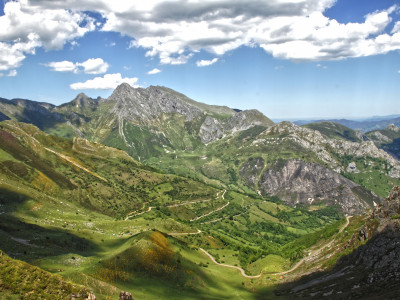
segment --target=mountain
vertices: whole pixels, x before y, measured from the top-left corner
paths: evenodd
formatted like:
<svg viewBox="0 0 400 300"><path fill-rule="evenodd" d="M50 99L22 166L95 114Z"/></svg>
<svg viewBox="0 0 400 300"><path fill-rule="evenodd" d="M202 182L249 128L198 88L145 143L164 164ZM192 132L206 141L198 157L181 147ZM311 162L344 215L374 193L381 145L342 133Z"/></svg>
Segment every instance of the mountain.
<svg viewBox="0 0 400 300"><path fill-rule="evenodd" d="M400 160L400 128L393 124L389 124L385 129L381 130L376 130L366 133L366 136L373 141L376 145Z"/></svg>
<svg viewBox="0 0 400 300"><path fill-rule="evenodd" d="M165 148L182 150L195 148L200 144L207 144L231 133L244 130L256 125L271 126L273 122L256 110L242 111L238 112L227 107L207 105L193 100L179 93L164 87L134 88L125 83L117 87L111 96L107 99L92 99L81 93L71 102L58 106L26 100L1 100L0 109L5 118L31 123L48 132L65 137L79 136L126 150L130 155L141 160L160 155L165 152Z"/></svg>
<svg viewBox="0 0 400 300"><path fill-rule="evenodd" d="M163 87L133 88L125 83L117 87L108 99L92 99L81 93L69 103L57 106L25 100L3 100L1 110L8 118L32 123L49 133L67 137L80 137L124 150L134 158L165 172L193 178L206 183L234 189L240 192L280 196L288 204L294 206L300 203L309 205L311 201L318 203L324 202L341 207L342 211L349 213L370 207L374 201L379 203L379 198L369 192L369 190L382 197L400 180L400 163L385 152L379 149L359 132L332 122L309 124L301 128L287 121L276 125L257 110L238 111L224 106L213 106L197 102L173 90ZM292 169L298 183L296 188L283 183L288 181L276 167L294 164L300 165ZM335 182L330 193L324 193L318 187L320 181ZM319 181L310 182L302 179L314 177L323 174ZM40 120L22 118L27 115L41 115ZM305 185L314 186L305 193L300 187ZM344 205L339 199L352 199ZM373 169L377 169L373 176L369 172ZM281 184L271 184L277 180ZM299 169L308 170L305 174ZM355 182L355 187L348 179Z"/></svg>
<svg viewBox="0 0 400 300"><path fill-rule="evenodd" d="M298 126L305 125L310 123L331 122L343 125L354 130L358 130L364 133L375 130L380 130L386 127L391 124L395 124L396 126L400 126L400 115L390 115L392 116L374 117L368 118L360 120L336 119L314 120L299 120L292 122Z"/></svg>
<svg viewBox="0 0 400 300"><path fill-rule="evenodd" d="M369 136L332 122L298 126L289 122L274 123L256 110L243 111L200 103L165 87L134 88L122 83L108 99L93 99L81 93L70 102L59 106L27 100L1 100L0 145L0 249L11 256L76 283L82 283L100 299L115 298L121 288L142 299L177 297L184 298L224 299L228 298L263 299L273 297L272 291L281 278L296 281L300 276L321 268L328 272L339 258L359 248L375 231L375 221L364 214L376 207L394 186L400 185L400 161L384 150L382 135L396 142L397 129L392 125L385 131Z"/></svg>
<svg viewBox="0 0 400 300"><path fill-rule="evenodd" d="M316 123L310 123L302 126L303 127L319 131L325 138L339 139L343 139L352 142L361 142L363 139L363 134L359 131L354 130L347 127L341 124L332 122L318 122Z"/></svg>

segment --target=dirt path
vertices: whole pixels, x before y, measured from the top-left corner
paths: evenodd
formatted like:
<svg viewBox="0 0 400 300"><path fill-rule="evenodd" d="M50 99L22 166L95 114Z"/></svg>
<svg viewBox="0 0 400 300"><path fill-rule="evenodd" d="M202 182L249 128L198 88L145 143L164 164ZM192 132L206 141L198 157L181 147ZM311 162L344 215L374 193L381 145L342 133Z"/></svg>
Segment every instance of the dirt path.
<svg viewBox="0 0 400 300"><path fill-rule="evenodd" d="M223 209L230 204L229 200L228 203L227 203L223 206L212 211L208 213L192 219L189 221L191 222L195 221L207 216L212 214L213 213L214 213Z"/></svg>
<svg viewBox="0 0 400 300"><path fill-rule="evenodd" d="M210 254L205 250L201 248L199 248L202 252L206 254L212 261L214 263L221 266L232 268L236 269L240 271L242 276L246 278L258 278L262 275L261 274L254 276L246 275L244 270L240 267L226 264L218 263L212 255Z"/></svg>
<svg viewBox="0 0 400 300"><path fill-rule="evenodd" d="M170 208L182 206L190 204L194 204L199 203L208 202L214 199L206 199L208 200L203 200L191 201L175 204L169 205L166 207Z"/></svg>
<svg viewBox="0 0 400 300"><path fill-rule="evenodd" d="M169 235L193 235L200 234L202 231L198 229L198 231L196 232L173 232L167 234Z"/></svg>
<svg viewBox="0 0 400 300"><path fill-rule="evenodd" d="M135 213L138 211L134 211L129 213L128 214L125 219L126 220L127 220L132 216L136 216L141 215L145 213L149 212L154 208L156 207L151 207L150 205L147 210L139 213Z"/></svg>
<svg viewBox="0 0 400 300"><path fill-rule="evenodd" d="M308 260L312 257L317 255L322 252L321 251L330 246L331 246L335 239L332 239L330 242L313 251L311 254L306 257L303 258L299 261L289 270L282 272L276 273L272 273L268 275L284 275L290 273L298 268L304 261ZM346 224L343 225L339 231L338 234L340 233L349 225L351 216L346 216Z"/></svg>
<svg viewBox="0 0 400 300"><path fill-rule="evenodd" d="M106 179L100 176L94 172L89 170L78 163L71 158L67 156L57 152L51 149L44 147L46 150L53 153L77 167L82 170L102 180L106 182L108 182Z"/></svg>
<svg viewBox="0 0 400 300"><path fill-rule="evenodd" d="M317 249L313 253L297 262L291 269L283 272L275 273L271 273L267 275L284 275L289 273L293 271L299 267L306 259L310 258L310 256L314 256L318 254L324 249L328 247L333 243L334 239L333 240ZM215 264L226 267L233 268L234 268L240 271L242 276L246 278L257 278L261 277L262 273L258 275L252 276L246 275L244 270L241 267L230 265L219 263L214 259L214 257L205 250L201 248L199 248L202 252L206 254ZM349 219L350 221L351 216L346 216L346 222L339 231L338 234L342 232L349 224Z"/></svg>

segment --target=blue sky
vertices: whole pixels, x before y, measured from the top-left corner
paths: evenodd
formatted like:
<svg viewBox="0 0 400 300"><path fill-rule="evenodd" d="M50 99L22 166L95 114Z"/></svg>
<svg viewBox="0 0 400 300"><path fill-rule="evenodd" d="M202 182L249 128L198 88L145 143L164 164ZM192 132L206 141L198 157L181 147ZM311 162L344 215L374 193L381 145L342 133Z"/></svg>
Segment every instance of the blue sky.
<svg viewBox="0 0 400 300"><path fill-rule="evenodd" d="M400 2L392 0L284 0L264 1L217 0L131 1L117 0L111 1L99 0L94 7L91 0L22 0L0 2L0 98L23 98L59 104L72 100L78 93L83 92L92 97L108 97L120 82L127 82L134 86L164 85L183 93L197 101L243 109L258 109L270 118L351 118L378 115L400 114L399 96L400 92Z"/></svg>

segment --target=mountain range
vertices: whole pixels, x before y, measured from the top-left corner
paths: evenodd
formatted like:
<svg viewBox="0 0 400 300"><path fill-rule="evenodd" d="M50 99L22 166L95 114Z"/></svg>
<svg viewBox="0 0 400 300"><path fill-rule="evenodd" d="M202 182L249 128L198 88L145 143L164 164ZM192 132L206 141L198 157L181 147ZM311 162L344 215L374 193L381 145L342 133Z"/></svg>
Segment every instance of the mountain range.
<svg viewBox="0 0 400 300"><path fill-rule="evenodd" d="M170 296L180 285L182 298L193 299L197 295L217 299L238 293L247 298L272 296L271 290L292 265L295 276L303 275L294 265L319 245L336 243L346 216L355 216L346 228L356 235L371 220L360 216L385 203L384 199L394 187L400 185L400 128L390 123L383 129L364 132L330 121L316 122L299 126L289 122L274 123L257 110L239 110L197 102L169 88L157 86L134 88L125 83L117 87L110 97L93 99L81 93L70 102L57 106L47 103L21 99L0 99L0 205L1 213L0 234L4 242L0 248L7 254L53 273L57 271L66 279L78 284L86 283L82 291L94 290L98 298L114 296L117 288L128 290L143 288L135 294L149 300L163 290ZM11 277L9 287L0 290L13 296L17 291ZM216 263L230 265L231 269L209 262L199 249L214 257ZM206 296L211 281L218 282L212 290L213 298ZM220 279L233 272L227 287ZM155 281L158 289L152 292L142 287L150 287ZM65 289L69 293L80 288L72 285ZM244 277L235 273L235 267L242 271ZM100 281L106 283L103 289L98 287ZM351 249L355 249L362 244L355 243ZM337 253L336 261L342 254Z"/></svg>
<svg viewBox="0 0 400 300"><path fill-rule="evenodd" d="M358 130L365 133L374 130L383 130L388 126L392 124L396 125L398 128L400 125L400 115L391 115L387 116L376 116L368 118L352 120L348 119L330 119L308 120L297 120L292 122L298 126L305 125L311 123L328 122L332 122L340 124L345 126L354 130Z"/></svg>

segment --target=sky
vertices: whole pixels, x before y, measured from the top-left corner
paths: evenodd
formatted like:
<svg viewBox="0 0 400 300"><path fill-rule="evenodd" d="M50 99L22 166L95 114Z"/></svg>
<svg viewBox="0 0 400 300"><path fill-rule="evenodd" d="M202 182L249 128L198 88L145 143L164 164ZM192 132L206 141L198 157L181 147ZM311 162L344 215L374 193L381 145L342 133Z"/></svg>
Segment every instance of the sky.
<svg viewBox="0 0 400 300"><path fill-rule="evenodd" d="M382 115L400 114L400 1L390 0L164 0L24 0L10 1L0 0L0 97L8 99L21 98L52 103L57 105L71 101L81 91L91 97L108 97L116 86L125 81L135 87L145 88L151 85L166 86L204 103L242 109L257 109L270 118L281 119L355 118Z"/></svg>

